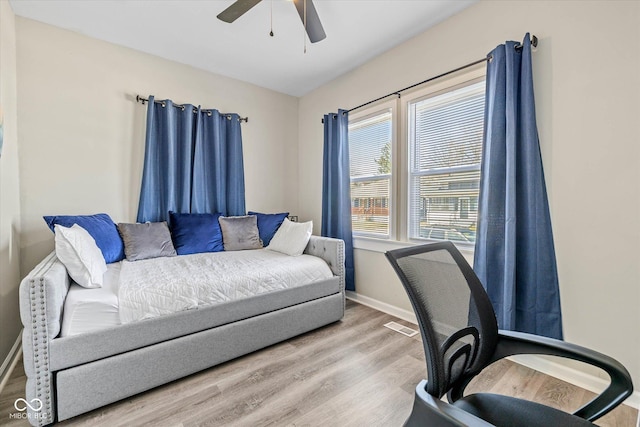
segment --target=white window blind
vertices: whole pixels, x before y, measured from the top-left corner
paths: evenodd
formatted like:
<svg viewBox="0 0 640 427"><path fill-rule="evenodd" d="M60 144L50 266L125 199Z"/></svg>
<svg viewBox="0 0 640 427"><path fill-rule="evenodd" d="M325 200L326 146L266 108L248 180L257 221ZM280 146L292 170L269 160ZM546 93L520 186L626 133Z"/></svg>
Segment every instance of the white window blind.
<svg viewBox="0 0 640 427"><path fill-rule="evenodd" d="M475 243L483 131L485 82L482 81L409 104L409 237L415 239L451 240L457 243Z"/></svg>
<svg viewBox="0 0 640 427"><path fill-rule="evenodd" d="M349 122L349 133L352 225L354 234L373 235L379 237L389 237L390 233L392 151L392 109L385 109L371 116Z"/></svg>

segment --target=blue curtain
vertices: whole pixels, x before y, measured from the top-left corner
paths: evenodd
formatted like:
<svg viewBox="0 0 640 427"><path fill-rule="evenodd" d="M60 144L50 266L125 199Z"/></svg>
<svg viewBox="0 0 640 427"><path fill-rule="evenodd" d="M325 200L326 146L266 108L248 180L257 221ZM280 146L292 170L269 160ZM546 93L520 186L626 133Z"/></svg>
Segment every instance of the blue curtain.
<svg viewBox="0 0 640 427"><path fill-rule="evenodd" d="M245 199L244 174L240 117L236 114L223 115L214 109L204 112L199 111L195 139L195 151L193 167L193 185L191 205L191 213L222 213L226 215L245 215Z"/></svg>
<svg viewBox="0 0 640 427"><path fill-rule="evenodd" d="M481 171L478 226L473 268L485 286L496 312L499 328L514 330L563 339L556 259L535 115L530 40L528 33L522 43L508 42L491 52L492 58L487 65L485 115L485 130Z"/></svg>
<svg viewBox="0 0 640 427"><path fill-rule="evenodd" d="M322 217L321 235L342 239L345 243L346 289L355 291L355 283L351 213L350 180L349 146L348 141L348 112L340 109L337 114L333 113L324 116L324 139L323 172Z"/></svg>
<svg viewBox="0 0 640 427"><path fill-rule="evenodd" d="M148 103L144 166L137 222L167 221L169 211L184 213L221 213L225 215L237 215L245 213L244 173L242 155L242 144L239 118L236 114L223 115L216 111L198 109L194 114L194 105L175 106L169 99L157 103L151 95Z"/></svg>

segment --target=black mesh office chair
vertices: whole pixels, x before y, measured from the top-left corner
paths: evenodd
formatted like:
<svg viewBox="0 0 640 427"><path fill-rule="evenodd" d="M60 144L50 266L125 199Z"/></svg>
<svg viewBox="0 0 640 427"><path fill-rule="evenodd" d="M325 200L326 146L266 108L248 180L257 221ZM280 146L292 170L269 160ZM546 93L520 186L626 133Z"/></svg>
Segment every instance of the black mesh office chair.
<svg viewBox="0 0 640 427"><path fill-rule="evenodd" d="M498 330L495 314L483 286L464 258L451 242L443 242L389 251L386 255L400 278L415 311L422 336L426 356L428 380L423 380L416 388L413 409L405 426L522 426L561 427L591 425L593 421L607 413L627 398L634 391L629 372L617 361L607 356L585 348L558 340L522 333ZM480 393L463 396L464 389L475 375L494 361L515 354L547 354L578 360L598 367L607 372L611 379L609 387L593 400L572 414L540 404L517 398L487 393ZM440 400L446 393L449 403Z"/></svg>

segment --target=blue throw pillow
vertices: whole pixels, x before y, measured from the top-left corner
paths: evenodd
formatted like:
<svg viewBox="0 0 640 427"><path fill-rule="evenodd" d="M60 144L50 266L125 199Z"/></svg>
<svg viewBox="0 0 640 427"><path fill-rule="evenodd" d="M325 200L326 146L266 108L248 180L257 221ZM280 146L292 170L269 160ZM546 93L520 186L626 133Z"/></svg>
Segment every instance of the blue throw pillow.
<svg viewBox="0 0 640 427"><path fill-rule="evenodd" d="M263 242L263 246L265 247L269 245L269 243L284 220L289 214L288 212L284 213L267 214L249 211L247 215L253 215L257 216L257 222L260 238Z"/></svg>
<svg viewBox="0 0 640 427"><path fill-rule="evenodd" d="M219 252L224 250L222 232L218 220L220 213L210 214L186 214L173 212L169 212L171 232L174 246L178 255L183 255L208 252Z"/></svg>
<svg viewBox="0 0 640 427"><path fill-rule="evenodd" d="M43 217L52 232L55 232L53 227L57 224L66 227L70 227L76 224L83 228L92 236L102 253L106 263L112 263L124 259L124 247L123 242L118 232L116 225L108 215L104 213L99 213L101 214L72 216L68 215L48 216Z"/></svg>

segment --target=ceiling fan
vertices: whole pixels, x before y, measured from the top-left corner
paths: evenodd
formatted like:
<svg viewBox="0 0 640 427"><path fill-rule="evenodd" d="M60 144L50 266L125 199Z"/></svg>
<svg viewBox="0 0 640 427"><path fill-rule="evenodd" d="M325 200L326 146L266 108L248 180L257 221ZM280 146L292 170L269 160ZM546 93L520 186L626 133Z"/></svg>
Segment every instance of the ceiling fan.
<svg viewBox="0 0 640 427"><path fill-rule="evenodd" d="M326 35L314 5L313 0L292 0L304 25L310 41L315 43L326 38ZM217 16L217 18L227 23L231 23L247 12L263 0L237 0Z"/></svg>

